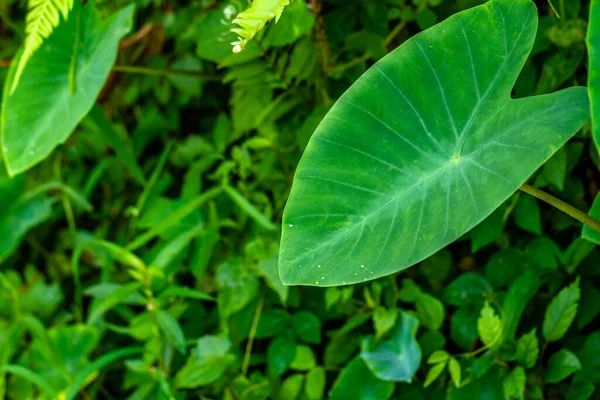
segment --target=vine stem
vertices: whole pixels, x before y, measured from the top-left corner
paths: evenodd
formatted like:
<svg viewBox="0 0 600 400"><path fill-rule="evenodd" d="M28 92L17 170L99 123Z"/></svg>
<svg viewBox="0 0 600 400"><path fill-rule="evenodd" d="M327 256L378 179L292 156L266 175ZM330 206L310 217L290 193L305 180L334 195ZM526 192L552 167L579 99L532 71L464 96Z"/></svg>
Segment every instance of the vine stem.
<svg viewBox="0 0 600 400"><path fill-rule="evenodd" d="M520 190L533 196L551 205L596 231L600 232L600 221L599 221L565 202L553 196L548 193L533 187L527 184L523 184L520 188Z"/></svg>

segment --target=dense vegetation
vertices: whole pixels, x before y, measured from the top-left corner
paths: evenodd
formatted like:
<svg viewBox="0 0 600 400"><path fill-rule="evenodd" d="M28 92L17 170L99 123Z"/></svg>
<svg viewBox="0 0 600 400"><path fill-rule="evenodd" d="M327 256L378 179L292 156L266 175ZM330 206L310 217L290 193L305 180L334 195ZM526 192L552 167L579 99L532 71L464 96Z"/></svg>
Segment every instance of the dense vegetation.
<svg viewBox="0 0 600 400"><path fill-rule="evenodd" d="M599 186L600 102L600 1L591 0L506 0L465 0L120 0L110 1L52 0L0 1L0 77L3 87L0 127L0 398L17 399L374 399L600 399L600 333L596 323L600 308L600 234L558 209L537 200L533 194L580 218L575 208L600 216ZM498 133L514 129L519 135L500 143Z"/></svg>

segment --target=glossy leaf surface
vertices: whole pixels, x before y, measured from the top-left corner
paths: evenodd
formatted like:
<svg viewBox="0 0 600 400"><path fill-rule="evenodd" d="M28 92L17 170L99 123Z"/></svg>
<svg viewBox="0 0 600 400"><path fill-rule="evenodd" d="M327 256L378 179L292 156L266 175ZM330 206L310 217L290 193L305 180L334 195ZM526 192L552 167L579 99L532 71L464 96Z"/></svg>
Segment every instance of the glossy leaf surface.
<svg viewBox="0 0 600 400"><path fill-rule="evenodd" d="M361 282L396 272L415 264L458 238L488 216L583 125L590 116L585 88L571 88L552 94L515 100L510 98L511 90L532 48L537 27L537 10L530 0L492 0L486 4L457 14L428 30L414 36L367 71L337 102L315 132L298 167L284 217L282 244L280 256L280 274L284 283L327 286Z"/></svg>
<svg viewBox="0 0 600 400"><path fill-rule="evenodd" d="M119 12L106 21L102 21L99 15L91 5L81 7L77 1L70 19L60 24L50 36L29 60L20 78L18 85L12 95L5 90L2 108L1 131L2 150L8 172L13 175L28 169L48 156L53 149L68 138L77 125L92 107L115 61L120 39L129 32L133 13L133 6L128 7ZM11 87L16 68L14 64L5 83L5 89Z"/></svg>

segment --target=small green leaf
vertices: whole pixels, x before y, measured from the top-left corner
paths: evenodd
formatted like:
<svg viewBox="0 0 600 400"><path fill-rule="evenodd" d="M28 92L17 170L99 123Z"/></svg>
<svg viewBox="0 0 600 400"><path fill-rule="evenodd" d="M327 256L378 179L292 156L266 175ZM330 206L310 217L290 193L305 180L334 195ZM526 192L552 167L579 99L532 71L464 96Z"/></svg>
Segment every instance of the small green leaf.
<svg viewBox="0 0 600 400"><path fill-rule="evenodd" d="M180 388L194 388L207 385L218 379L235 359L229 352L231 345L230 341L226 338L217 336L204 336L198 340L197 345L183 367L177 372L174 382L175 387Z"/></svg>
<svg viewBox="0 0 600 400"><path fill-rule="evenodd" d="M524 396L526 380L526 376L525 371L522 367L516 367L509 375L505 377L503 383L505 399L510 400L516 399L517 400L523 400Z"/></svg>
<svg viewBox="0 0 600 400"><path fill-rule="evenodd" d="M143 352L143 348L139 347L125 347L107 353L98 358L86 366L75 375L67 392L64 396L64 400L71 400L75 398L88 379L96 373L104 368L108 365L120 359L136 355Z"/></svg>
<svg viewBox="0 0 600 400"><path fill-rule="evenodd" d="M445 310L442 302L435 297L425 293L422 293L418 298L415 304L419 320L423 325L425 327L431 330L439 330L441 327L445 318Z"/></svg>
<svg viewBox="0 0 600 400"><path fill-rule="evenodd" d="M394 308L392 309L387 309L383 307L378 307L373 314L373 322L377 340L380 339L396 325L398 314L398 309Z"/></svg>
<svg viewBox="0 0 600 400"><path fill-rule="evenodd" d="M284 335L279 336L270 342L267 351L267 360L268 370L271 375L279 376L286 372L296 357L296 343L294 339L291 335L284 334Z"/></svg>
<svg viewBox="0 0 600 400"><path fill-rule="evenodd" d="M465 273L467 274L462 274L447 287L445 293L446 300L449 304L457 306L464 306L473 304L478 305L482 304L484 300L484 294L493 293L493 288L485 278L476 273Z"/></svg>
<svg viewBox="0 0 600 400"><path fill-rule="evenodd" d="M521 336L517 342L516 356L516 361L520 364L525 368L532 368L535 364L537 360L539 352L539 343L538 339L536 335L536 327L531 331Z"/></svg>
<svg viewBox="0 0 600 400"><path fill-rule="evenodd" d="M295 357L290 365L290 369L298 371L307 371L313 369L316 365L316 358L314 353L310 347L305 345L298 345L295 349Z"/></svg>
<svg viewBox="0 0 600 400"><path fill-rule="evenodd" d="M542 225L540 210L536 199L533 196L525 195L520 197L514 211L514 215L515 223L523 230L536 234L541 234Z"/></svg>
<svg viewBox="0 0 600 400"><path fill-rule="evenodd" d="M477 321L478 319L477 311L469 307L461 307L453 314L451 319L450 334L453 341L460 347L465 350L469 350L478 337Z"/></svg>
<svg viewBox="0 0 600 400"><path fill-rule="evenodd" d="M565 379L572 374L580 370L582 366L577 356L569 350L561 349L560 351L552 355L545 370L545 380L549 383L558 383Z"/></svg>
<svg viewBox="0 0 600 400"><path fill-rule="evenodd" d="M315 315L308 311L301 311L293 315L292 320L292 325L298 339L306 343L315 344L321 344L321 320Z"/></svg>
<svg viewBox="0 0 600 400"><path fill-rule="evenodd" d="M427 362L429 364L435 364L444 362L448 360L450 356L449 357L449 353L445 350L439 350L435 351L428 357Z"/></svg>
<svg viewBox="0 0 600 400"><path fill-rule="evenodd" d="M158 323L161 328L167 339L180 353L185 354L186 352L185 337L180 325L167 311L163 310L158 310L157 315L157 319Z"/></svg>
<svg viewBox="0 0 600 400"><path fill-rule="evenodd" d="M0 366L0 373L11 373L17 376L21 377L34 384L41 389L44 393L52 398L58 398L57 393L48 380L42 376L34 372L29 369L19 365L11 365L6 365Z"/></svg>
<svg viewBox="0 0 600 400"><path fill-rule="evenodd" d="M483 344L487 346L491 345L499 339L502 328L502 324L500 318L495 314L495 310L488 304L490 303L486 301L483 308L482 308L480 316L477 322L477 327L479 336Z"/></svg>
<svg viewBox="0 0 600 400"><path fill-rule="evenodd" d="M376 378L366 365L362 358L357 356L344 367L334 383L329 400L346 400L350 399L373 400L387 400L392 396L395 386L393 382L386 382Z"/></svg>
<svg viewBox="0 0 600 400"><path fill-rule="evenodd" d="M594 385L590 382L573 382L569 387L567 393L566 400L588 400L592 395L596 389Z"/></svg>
<svg viewBox="0 0 600 400"><path fill-rule="evenodd" d="M235 203L251 218L261 226L268 230L276 230L277 228L269 218L268 218L259 210L236 190L229 186L224 187L224 191L231 199Z"/></svg>
<svg viewBox="0 0 600 400"><path fill-rule="evenodd" d="M580 296L579 277L573 283L559 292L550 303L546 311L542 329L545 339L549 342L556 341L562 338L572 323L576 315Z"/></svg>
<svg viewBox="0 0 600 400"><path fill-rule="evenodd" d="M304 382L304 375L298 373L291 375L284 380L279 391L279 398L284 399L296 400L301 394Z"/></svg>
<svg viewBox="0 0 600 400"><path fill-rule="evenodd" d="M306 380L305 391L306 395L309 400L318 400L323 398L323 394L325 389L326 381L326 375L324 367L316 367L309 372L306 376Z"/></svg>
<svg viewBox="0 0 600 400"><path fill-rule="evenodd" d="M452 382L457 388L461 387L461 367L458 361L453 357L451 357L448 364L448 368Z"/></svg>
<svg viewBox="0 0 600 400"><path fill-rule="evenodd" d="M446 367L447 363L446 362L442 362L437 364L430 368L427 375L424 383L424 387L427 387L433 383L442 373Z"/></svg>
<svg viewBox="0 0 600 400"><path fill-rule="evenodd" d="M94 323L107 312L130 297L134 293L138 291L142 287L141 283L134 282L115 288L110 295L95 304L91 311L89 313L87 321L90 325Z"/></svg>

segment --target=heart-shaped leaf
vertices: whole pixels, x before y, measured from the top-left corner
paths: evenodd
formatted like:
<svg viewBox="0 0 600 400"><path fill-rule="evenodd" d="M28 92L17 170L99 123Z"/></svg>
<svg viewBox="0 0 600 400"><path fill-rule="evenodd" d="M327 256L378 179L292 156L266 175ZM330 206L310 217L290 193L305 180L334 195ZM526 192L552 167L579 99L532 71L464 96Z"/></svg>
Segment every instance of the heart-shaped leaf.
<svg viewBox="0 0 600 400"><path fill-rule="evenodd" d="M133 5L125 8L104 22L91 4L81 6L80 2L76 2L68 21L62 22L29 60L13 93L8 90L12 85L17 63L13 63L5 84L4 99L0 121L1 129L0 135L6 168L10 175L15 175L33 166L48 156L55 147L68 138L82 118L90 111L115 61L120 39L129 32L133 15Z"/></svg>
<svg viewBox="0 0 600 400"><path fill-rule="evenodd" d="M524 183L532 173L581 128L589 117L589 104L585 88L570 88L553 94L512 100L511 90L532 48L537 27L537 11L531 0L492 0L484 5L456 14L445 21L413 37L373 66L340 98L316 130L298 167L288 203L285 209L279 273L284 283L328 286L360 282L397 272L420 261L455 240L484 219Z"/></svg>

